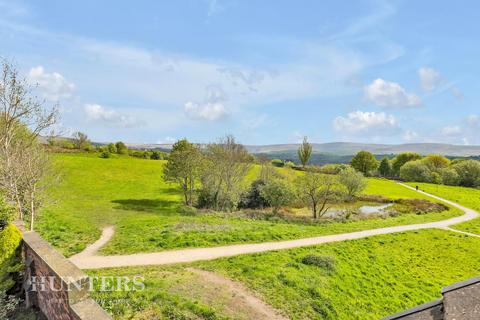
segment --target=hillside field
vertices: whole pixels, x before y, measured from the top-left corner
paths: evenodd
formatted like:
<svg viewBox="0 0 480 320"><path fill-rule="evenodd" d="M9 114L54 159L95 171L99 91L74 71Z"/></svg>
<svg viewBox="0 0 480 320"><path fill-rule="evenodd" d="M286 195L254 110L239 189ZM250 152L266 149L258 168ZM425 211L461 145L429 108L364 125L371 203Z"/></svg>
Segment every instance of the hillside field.
<svg viewBox="0 0 480 320"><path fill-rule="evenodd" d="M281 240L355 231L390 226L440 220L460 214L458 210L453 209L440 213L433 213L422 215L404 214L386 219L377 218L339 223L294 223L281 220L273 221L245 218L234 214L210 212L200 212L182 205L182 197L175 185L165 183L162 178L162 168L166 162L123 157L108 159L101 159L94 155L86 154L57 154L54 159L62 172L61 184L51 190L51 202L41 215L37 229L48 241L68 256L82 251L88 243L93 243L100 235L102 227L109 225L115 225L115 234L112 240L100 251L104 254L117 254L158 251L176 248L213 246L225 244ZM370 179L365 194L378 194L393 198L427 198L393 182L386 180ZM290 169L279 168L281 173L292 178L298 173ZM254 166L248 176L250 181L256 178L260 169Z"/></svg>
<svg viewBox="0 0 480 320"><path fill-rule="evenodd" d="M214 246L226 244L271 241L347 232L390 226L446 219L460 213L452 209L444 212L421 215L405 214L385 219L378 218L338 223L294 223L281 220L266 220L246 218L235 214L208 212L199 212L193 209L183 207L181 194L175 185L165 183L162 178L162 168L166 162L124 157L101 159L94 154L55 154L55 161L62 173L61 183L51 189L51 201L41 215L37 229L48 241L68 256L83 250L87 244L92 243L100 236L102 226L115 225L115 234L112 240L100 251L104 254L116 254L159 251L176 248ZM417 193L388 180L370 179L366 193L382 195L393 198L425 198ZM281 168L279 172L293 179L298 172L288 169ZM248 176L249 181L255 180L260 168L254 166Z"/></svg>
<svg viewBox="0 0 480 320"><path fill-rule="evenodd" d="M271 305L292 319L335 319L354 320L377 319L440 297L441 287L478 275L480 271L480 239L441 230L425 230L419 231L379 236L318 246L240 256L186 265L107 269L87 272L92 276L101 275L141 276L145 278L145 291L96 293L95 297L103 302L103 306L118 319L130 319L135 312L137 319L159 318L174 319L248 319L242 311L234 307L224 291L211 289L212 285L189 271L191 267L213 271L243 284ZM329 256L333 263L320 266L302 264L303 257L313 254L324 258Z"/></svg>

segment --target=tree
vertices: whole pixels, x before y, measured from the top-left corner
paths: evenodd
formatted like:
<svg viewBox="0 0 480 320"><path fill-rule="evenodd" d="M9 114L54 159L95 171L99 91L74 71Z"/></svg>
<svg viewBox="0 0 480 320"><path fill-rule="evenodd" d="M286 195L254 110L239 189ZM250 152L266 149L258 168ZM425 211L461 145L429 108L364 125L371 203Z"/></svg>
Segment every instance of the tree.
<svg viewBox="0 0 480 320"><path fill-rule="evenodd" d="M87 135L84 133L78 131L74 133L72 137L72 141L76 149L83 150L89 147L90 145L90 140L89 140Z"/></svg>
<svg viewBox="0 0 480 320"><path fill-rule="evenodd" d="M449 159L441 155L430 155L426 157L421 160L429 167L429 169L433 172L440 173L442 169L449 168L450 164L451 163Z"/></svg>
<svg viewBox="0 0 480 320"><path fill-rule="evenodd" d="M446 185L455 186L459 185L460 179L460 177L456 170L452 168L446 168L441 171L441 177L442 183Z"/></svg>
<svg viewBox="0 0 480 320"><path fill-rule="evenodd" d="M193 194L196 182L197 182L200 176L201 162L201 155L198 146L195 145L187 141L186 139L182 139L173 144L169 159L164 169L164 180L177 183L183 191L185 204L191 206L193 203Z"/></svg>
<svg viewBox="0 0 480 320"><path fill-rule="evenodd" d="M370 175L368 174L378 168L378 162L375 158L373 154L367 151L359 151L351 161L351 166L357 170L358 171L362 172L365 176Z"/></svg>
<svg viewBox="0 0 480 320"><path fill-rule="evenodd" d="M126 154L128 153L128 149L127 147L123 142L119 141L120 142L116 142L115 146L116 148L116 152L119 154Z"/></svg>
<svg viewBox="0 0 480 320"><path fill-rule="evenodd" d="M239 202L243 187L243 182L251 164L251 158L244 146L236 142L234 136L227 136L218 141L218 143L212 143L208 145L206 149L204 167L201 178L202 186L201 196L203 205L218 210L232 210L236 208Z"/></svg>
<svg viewBox="0 0 480 320"><path fill-rule="evenodd" d="M458 163L453 166L453 168L457 173L459 177L459 184L466 187L475 187L480 186L480 161L472 160L467 160Z"/></svg>
<svg viewBox="0 0 480 320"><path fill-rule="evenodd" d="M422 158L419 154L410 152L405 152L407 153L401 153L396 156L392 161L392 170L394 175L398 177L400 173L400 168L405 164L410 161L419 160Z"/></svg>
<svg viewBox="0 0 480 320"><path fill-rule="evenodd" d="M115 144L111 143L107 145L107 149L109 153L117 153L117 148Z"/></svg>
<svg viewBox="0 0 480 320"><path fill-rule="evenodd" d="M385 177L390 177L392 169L391 166L389 159L386 157L384 157L381 161L378 169L380 176Z"/></svg>
<svg viewBox="0 0 480 320"><path fill-rule="evenodd" d="M291 203L294 197L294 193L289 184L285 180L281 179L272 179L265 183L260 189L260 194L267 202L272 208L274 214L277 214L280 208L287 205Z"/></svg>
<svg viewBox="0 0 480 320"><path fill-rule="evenodd" d="M0 78L0 187L9 203L15 205L21 219L23 219L23 213L32 214L31 224L32 228L35 208L25 207L26 202L31 194L31 186L39 182L28 180L37 178L32 178L31 171L41 170L31 166L41 165L35 161L28 163L24 160L29 157L37 158L37 153L44 153L43 149L38 148L38 136L43 133L48 135L47 131L56 121L58 106L47 107L44 102L37 99L32 94L32 90L36 87L29 84L26 80L21 78L13 65L3 60Z"/></svg>
<svg viewBox="0 0 480 320"><path fill-rule="evenodd" d="M400 178L407 181L424 182L433 182L434 178L429 168L423 161L419 160L411 161L406 163L401 167L400 172Z"/></svg>
<svg viewBox="0 0 480 320"><path fill-rule="evenodd" d="M303 141L298 150L298 156L303 167L305 167L308 163L311 157L312 151L312 146L308 141L307 137L304 137Z"/></svg>
<svg viewBox="0 0 480 320"><path fill-rule="evenodd" d="M346 189L348 197L351 199L355 197L359 193L365 189L367 185L367 181L361 172L359 172L351 168L348 168L339 173L339 181L342 186Z"/></svg>
<svg viewBox="0 0 480 320"><path fill-rule="evenodd" d="M326 175L309 171L307 171L304 175L297 178L295 183L298 197L305 205L311 208L313 217L315 219L324 215L329 208L328 205L331 201L335 199L337 195L337 183L335 177L331 175Z"/></svg>

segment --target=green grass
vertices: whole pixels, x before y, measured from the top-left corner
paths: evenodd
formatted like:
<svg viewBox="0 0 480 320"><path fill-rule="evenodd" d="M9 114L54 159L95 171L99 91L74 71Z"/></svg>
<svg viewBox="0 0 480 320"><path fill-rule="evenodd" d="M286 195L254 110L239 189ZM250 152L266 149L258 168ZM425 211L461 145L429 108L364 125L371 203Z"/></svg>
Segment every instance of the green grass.
<svg viewBox="0 0 480 320"><path fill-rule="evenodd" d="M162 178L162 168L166 162L145 160L128 157L118 157L111 159L100 159L97 155L83 154L55 154L56 164L62 169L63 177L60 184L51 189L51 202L43 212L36 228L48 241L68 256L83 250L87 244L93 243L99 236L104 225L114 225L116 231L114 237L102 250L102 254L117 254L158 251L177 248L214 246L237 243L249 243L290 239L354 231L405 224L442 220L460 214L457 210L422 215L406 214L394 218L353 221L342 223L332 223L310 224L248 219L220 213L204 213L184 209L181 203L182 197L177 187L164 182ZM418 198L419 194L386 180L370 179L366 194L379 194L394 198ZM254 180L259 171L259 167L253 167L246 179ZM287 176L294 177L297 173L289 169L281 168L280 172Z"/></svg>
<svg viewBox="0 0 480 320"><path fill-rule="evenodd" d="M283 312L291 319L377 319L440 297L440 291L443 286L475 276L480 272L480 239L441 230L425 230L420 231L379 236L318 246L226 258L193 264L194 267L217 272L242 283L262 297L265 301ZM195 313L199 319L213 319L231 316L222 307L212 301L225 298L222 293L212 294L207 284L194 278L181 266L130 268L91 271L91 275L120 275L125 276L142 275L146 280L146 290L139 292L96 293L94 297L103 299L103 306L115 315L117 319L129 318L133 309L140 314L146 309L152 318L161 314L165 315L164 308L172 308L179 314ZM301 263L302 258L311 254L334 258L334 270ZM192 304L209 310L209 316L203 316L189 308ZM109 299L126 299L127 303L116 304ZM152 305L160 308L152 313ZM206 295L198 295L199 290Z"/></svg>
<svg viewBox="0 0 480 320"><path fill-rule="evenodd" d="M480 213L480 189L468 188L464 187L440 185L423 183L408 183L413 186L418 185L420 189L427 192L461 204L466 207L476 210ZM480 218L479 218L466 222L452 226L456 229L465 231L477 234L480 234Z"/></svg>

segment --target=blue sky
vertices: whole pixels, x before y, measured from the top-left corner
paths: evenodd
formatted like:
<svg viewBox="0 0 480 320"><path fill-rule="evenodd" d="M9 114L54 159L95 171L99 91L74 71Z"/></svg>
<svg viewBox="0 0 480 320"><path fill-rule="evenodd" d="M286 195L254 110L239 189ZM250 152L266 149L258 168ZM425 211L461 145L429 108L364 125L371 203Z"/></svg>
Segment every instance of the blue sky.
<svg viewBox="0 0 480 320"><path fill-rule="evenodd" d="M241 142L249 144L297 143L304 135L314 142L346 141L386 143L441 142L460 144L480 144L479 73L480 44L478 39L480 3L473 1L446 2L432 1L257 1L249 0L123 1L0 1L0 56L14 61L28 80L39 85L38 93L49 102L61 105L61 127L64 132L85 131L94 141L116 141L162 143L185 137L198 142L208 142L226 134L234 134Z"/></svg>

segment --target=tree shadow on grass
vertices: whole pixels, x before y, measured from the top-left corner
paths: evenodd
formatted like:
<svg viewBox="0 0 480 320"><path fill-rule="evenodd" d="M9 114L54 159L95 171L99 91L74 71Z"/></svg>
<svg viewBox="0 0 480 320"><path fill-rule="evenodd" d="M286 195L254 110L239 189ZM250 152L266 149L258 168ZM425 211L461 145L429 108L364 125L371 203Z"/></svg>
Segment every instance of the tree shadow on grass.
<svg viewBox="0 0 480 320"><path fill-rule="evenodd" d="M177 214L180 206L178 201L169 200L161 199L121 199L117 200L114 200L111 202L117 204L116 209L132 211L148 212L157 213L168 215Z"/></svg>

